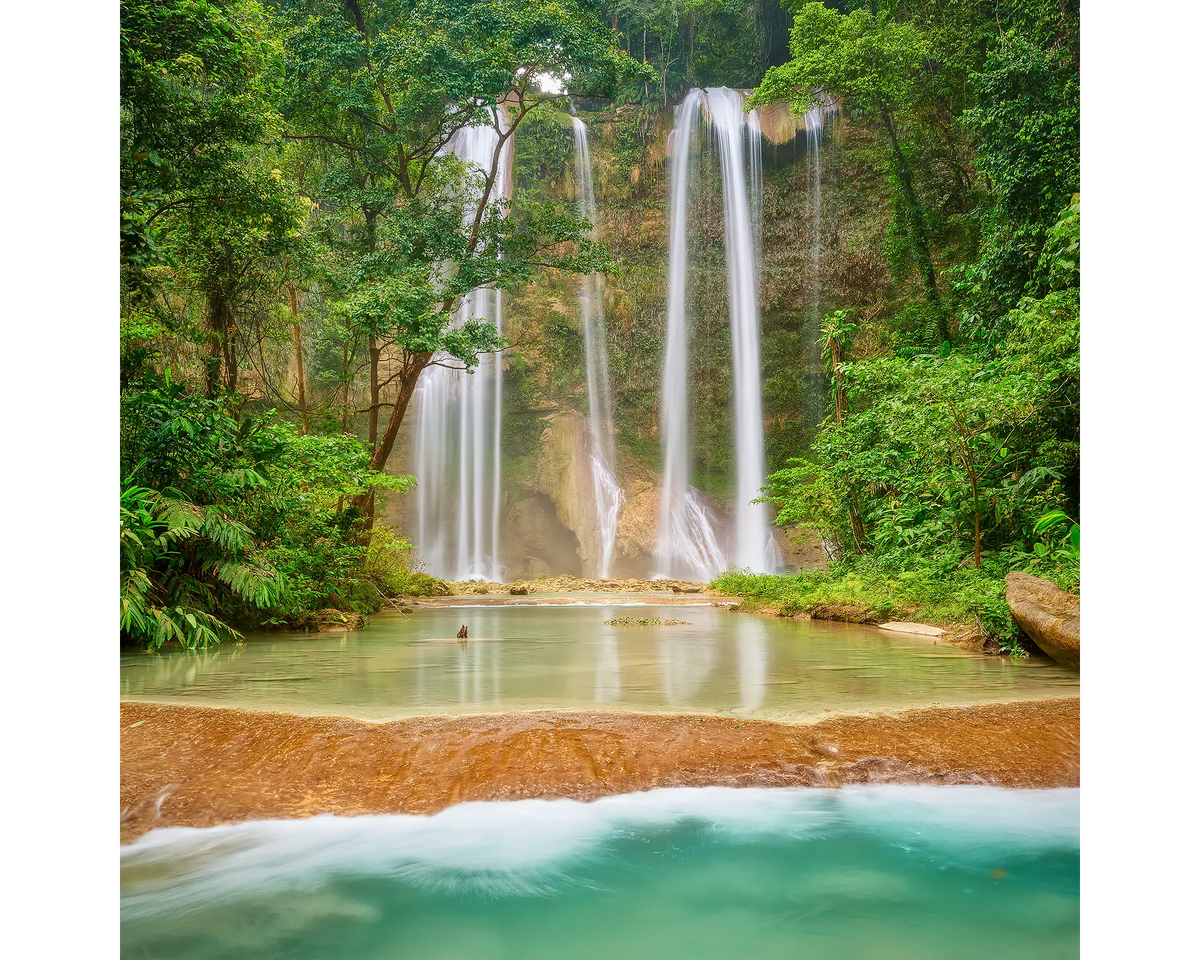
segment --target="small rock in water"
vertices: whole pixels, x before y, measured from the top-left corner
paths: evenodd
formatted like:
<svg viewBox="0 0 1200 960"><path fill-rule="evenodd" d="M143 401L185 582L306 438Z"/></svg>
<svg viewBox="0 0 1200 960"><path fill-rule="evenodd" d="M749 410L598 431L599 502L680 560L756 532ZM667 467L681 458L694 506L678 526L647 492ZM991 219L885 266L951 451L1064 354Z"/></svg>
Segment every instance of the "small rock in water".
<svg viewBox="0 0 1200 960"><path fill-rule="evenodd" d="M604 625L618 625L622 626L633 625L692 625L686 621L672 619L648 618L622 617L611 620L604 621Z"/></svg>
<svg viewBox="0 0 1200 960"><path fill-rule="evenodd" d="M465 624L460 627L460 629L457 634L457 639L468 639L468 629Z"/></svg>
<svg viewBox="0 0 1200 960"><path fill-rule="evenodd" d="M514 596L524 596L528 594L528 588L523 585L519 586L515 586L511 587L509 593Z"/></svg>
<svg viewBox="0 0 1200 960"><path fill-rule="evenodd" d="M996 869L990 872L989 876L994 879L1001 879L1007 877L1007 872L1002 869Z"/></svg>

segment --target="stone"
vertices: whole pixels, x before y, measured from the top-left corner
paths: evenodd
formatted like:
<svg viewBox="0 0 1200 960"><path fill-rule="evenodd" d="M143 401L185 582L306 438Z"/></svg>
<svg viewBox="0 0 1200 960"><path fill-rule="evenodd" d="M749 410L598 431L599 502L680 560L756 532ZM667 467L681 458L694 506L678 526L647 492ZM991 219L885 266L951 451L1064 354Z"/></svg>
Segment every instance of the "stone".
<svg viewBox="0 0 1200 960"><path fill-rule="evenodd" d="M313 623L319 631L349 631L362 629L365 624L365 619L361 614L351 611L341 611L331 608L327 608L315 612Z"/></svg>
<svg viewBox="0 0 1200 960"><path fill-rule="evenodd" d="M1080 600L1049 581L1019 572L1012 572L1006 576L1006 601L1019 627L1036 646L1057 662L1079 669L1080 664Z"/></svg>
<svg viewBox="0 0 1200 960"><path fill-rule="evenodd" d="M781 551L785 570L828 569L829 565L826 547L818 531L808 527L796 525L784 530L775 531L774 539Z"/></svg>
<svg viewBox="0 0 1200 960"><path fill-rule="evenodd" d="M989 655L999 655L1004 652L996 638L992 637L986 637L972 626L964 631L944 633L936 642L946 643L971 652Z"/></svg>
<svg viewBox="0 0 1200 960"><path fill-rule="evenodd" d="M867 610L848 604L817 604L810 609L811 618L815 620L826 620L864 624L876 624L877 620Z"/></svg>
<svg viewBox="0 0 1200 960"><path fill-rule="evenodd" d="M531 579L552 573L580 574L582 570L577 537L557 518L555 504L549 496L539 493L530 493L519 499L514 499L504 512L501 541L504 574L511 581Z"/></svg>
<svg viewBox="0 0 1200 960"><path fill-rule="evenodd" d="M927 624L913 622L893 621L880 624L880 629L930 637L939 637L945 632L942 628Z"/></svg>
<svg viewBox="0 0 1200 960"><path fill-rule="evenodd" d="M510 587L509 591L510 595L517 596L524 596L528 595L528 587L524 585Z"/></svg>

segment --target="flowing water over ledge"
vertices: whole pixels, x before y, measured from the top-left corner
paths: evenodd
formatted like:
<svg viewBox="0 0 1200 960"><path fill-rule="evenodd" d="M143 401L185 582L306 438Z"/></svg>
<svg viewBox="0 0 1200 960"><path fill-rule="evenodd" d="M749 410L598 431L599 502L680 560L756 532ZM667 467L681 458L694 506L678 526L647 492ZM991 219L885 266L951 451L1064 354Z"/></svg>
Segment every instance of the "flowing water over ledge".
<svg viewBox="0 0 1200 960"><path fill-rule="evenodd" d="M1014 661L977 655L928 640L851 624L773 619L733 613L716 606L589 604L585 606L531 606L422 608L410 615L378 614L362 632L259 635L211 650L127 655L121 659L121 698L378 720L427 715L459 715L533 709L573 709L724 714L779 719L811 719L832 713L890 711L933 704L950 705L1078 696L1079 673L1043 660ZM685 620L687 625L609 626L602 622L624 616ZM462 644L452 639L464 623L472 639Z"/></svg>
<svg viewBox="0 0 1200 960"><path fill-rule="evenodd" d="M1079 792L1073 789L1030 791L975 787L871 787L831 790L669 789L608 797L592 802L531 800L459 804L432 816L321 817L154 831L122 850L122 955L126 957L217 958L399 957L545 960L565 958L846 958L1053 958L1079 955Z"/></svg>

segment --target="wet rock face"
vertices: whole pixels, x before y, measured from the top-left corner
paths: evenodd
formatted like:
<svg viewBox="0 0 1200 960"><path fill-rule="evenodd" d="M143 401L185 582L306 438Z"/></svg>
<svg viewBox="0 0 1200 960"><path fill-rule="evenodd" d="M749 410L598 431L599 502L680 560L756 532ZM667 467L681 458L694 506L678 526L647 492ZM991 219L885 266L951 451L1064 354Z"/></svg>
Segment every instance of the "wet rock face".
<svg viewBox="0 0 1200 960"><path fill-rule="evenodd" d="M505 512L501 539L504 568L509 579L531 578L555 573L582 574L578 540L572 531L557 518L555 502L545 494L536 493L511 503Z"/></svg>
<svg viewBox="0 0 1200 960"><path fill-rule="evenodd" d="M590 467L590 439L587 419L577 413L568 411L544 418L547 424L542 434L538 456L536 481L538 492L547 496L553 501L557 520L577 538L582 576L598 576L596 566L601 550L594 491Z"/></svg>
<svg viewBox="0 0 1200 960"><path fill-rule="evenodd" d="M1021 630L1044 652L1057 662L1076 668L1080 667L1080 609L1079 598L1067 593L1049 581L1018 572L1012 572L1006 576L1006 601Z"/></svg>
<svg viewBox="0 0 1200 960"><path fill-rule="evenodd" d="M547 424L540 438L535 481L539 492L552 502L557 522L577 539L582 577L599 576L597 564L602 551L590 462L590 434L587 419L572 410L545 418ZM651 576L657 535L657 519L659 495L658 478L645 466L619 451L615 471L625 497L618 520L614 555L610 575L616 577L646 577ZM549 575L575 571L565 568L527 572L526 576Z"/></svg>

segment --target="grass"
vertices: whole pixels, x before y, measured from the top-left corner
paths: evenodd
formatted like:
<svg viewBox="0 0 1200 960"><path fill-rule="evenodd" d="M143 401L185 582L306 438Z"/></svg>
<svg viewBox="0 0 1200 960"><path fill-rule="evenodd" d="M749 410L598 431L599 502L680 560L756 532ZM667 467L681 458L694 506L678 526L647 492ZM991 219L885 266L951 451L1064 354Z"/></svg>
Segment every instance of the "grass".
<svg viewBox="0 0 1200 960"><path fill-rule="evenodd" d="M1004 575L1015 567L1052 580L1065 589L1078 588L1078 567L1048 567L1030 563L1014 564L1012 555L986 557L981 568L961 568L949 561L916 561L909 557L907 564L887 563L868 557L833 565L829 570L813 570L795 574L767 575L738 571L725 572L710 584L714 590L744 598L746 609L774 608L787 617L829 606L846 607L866 621L911 620L949 627L972 624L983 636L996 638L1010 653L1018 648L1018 630L1005 600Z"/></svg>

